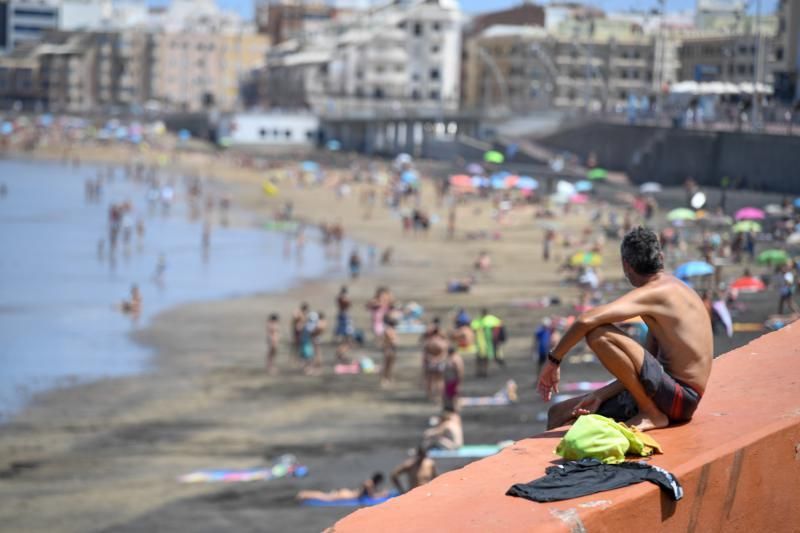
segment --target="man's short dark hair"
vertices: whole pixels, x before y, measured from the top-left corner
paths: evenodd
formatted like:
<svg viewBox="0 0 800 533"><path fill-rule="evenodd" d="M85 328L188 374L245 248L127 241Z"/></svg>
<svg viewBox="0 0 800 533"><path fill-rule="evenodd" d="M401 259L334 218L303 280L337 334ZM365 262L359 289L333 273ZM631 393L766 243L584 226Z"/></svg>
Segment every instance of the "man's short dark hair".
<svg viewBox="0 0 800 533"><path fill-rule="evenodd" d="M373 483L375 486L379 485L383 482L384 478L384 475L380 472L376 472L372 475L371 479Z"/></svg>
<svg viewBox="0 0 800 533"><path fill-rule="evenodd" d="M639 226L627 233L623 239L620 250L622 258L637 274L644 275L649 275L654 274L660 271L664 268L660 244L657 236L652 230Z"/></svg>

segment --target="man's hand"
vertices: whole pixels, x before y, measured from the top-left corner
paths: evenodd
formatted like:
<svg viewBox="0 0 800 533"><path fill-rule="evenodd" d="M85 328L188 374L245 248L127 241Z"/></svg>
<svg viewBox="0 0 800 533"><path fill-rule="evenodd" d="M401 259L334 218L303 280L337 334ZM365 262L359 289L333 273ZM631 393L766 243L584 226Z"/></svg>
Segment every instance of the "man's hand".
<svg viewBox="0 0 800 533"><path fill-rule="evenodd" d="M594 394L587 394L575 407L572 412L572 415L577 418L582 415L593 414L598 410L603 401L601 398Z"/></svg>
<svg viewBox="0 0 800 533"><path fill-rule="evenodd" d="M558 393L558 384L560 380L560 367L548 360L544 365L541 370L537 386L537 390L545 402L550 401L553 393Z"/></svg>

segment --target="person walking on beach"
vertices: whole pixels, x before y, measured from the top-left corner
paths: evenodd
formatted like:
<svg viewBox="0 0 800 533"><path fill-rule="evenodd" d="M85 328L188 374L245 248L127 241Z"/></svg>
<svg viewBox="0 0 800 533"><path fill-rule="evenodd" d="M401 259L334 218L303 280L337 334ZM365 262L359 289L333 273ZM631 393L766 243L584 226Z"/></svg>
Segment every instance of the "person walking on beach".
<svg viewBox="0 0 800 533"><path fill-rule="evenodd" d="M383 360L381 375L381 387L389 387L393 381L393 370L396 359L397 345L397 338L396 327L398 322L398 318L394 310L391 307L385 314L383 320L384 324L382 338Z"/></svg>
<svg viewBox="0 0 800 533"><path fill-rule="evenodd" d="M548 413L548 428L552 429L567 423L583 414L596 413L619 420L644 431L690 420L703 396L712 369L713 339L711 324L707 310L696 292L681 281L664 271L664 260L656 235L649 229L637 227L625 235L621 247L623 271L634 289L613 302L596 307L577 317L555 348L551 350L540 373L537 388L543 399L548 402L558 390L561 362L571 348L584 338L602 363L618 379L599 390L552 406ZM648 334L644 348L613 325L635 317L641 317L648 327Z"/></svg>
<svg viewBox="0 0 800 533"><path fill-rule="evenodd" d="M357 249L353 249L349 259L349 265L350 275L353 280L355 280L359 277L362 263L360 255Z"/></svg>
<svg viewBox="0 0 800 533"><path fill-rule="evenodd" d="M779 295L778 314L782 316L786 305L791 313L797 313L798 311L794 301L794 295L796 288L796 282L793 270L793 264L790 262L781 267L779 271Z"/></svg>
<svg viewBox="0 0 800 533"><path fill-rule="evenodd" d="M414 457L408 459L399 465L392 471L391 478L394 485L401 494L409 491L419 486L425 485L437 476L437 472L435 462L427 456L427 451L423 446L418 446ZM400 480L401 476L405 476L407 481L407 487L402 484Z"/></svg>
<svg viewBox="0 0 800 533"><path fill-rule="evenodd" d="M443 376L444 384L442 402L444 409L451 410L455 412L459 412L459 391L464 375L464 362L454 346L448 348L448 353L443 366Z"/></svg>
<svg viewBox="0 0 800 533"><path fill-rule="evenodd" d="M279 314L271 314L267 322L267 347L266 370L269 375L274 375L276 372L275 365L280 337L279 318Z"/></svg>
<svg viewBox="0 0 800 533"><path fill-rule="evenodd" d="M327 329L327 323L325 315L322 311L318 311L315 325L311 331L310 335L311 339L313 354L311 362L311 372L315 374L321 372L322 364L322 355L320 347L320 339Z"/></svg>
<svg viewBox="0 0 800 533"><path fill-rule="evenodd" d="M435 318L421 338L422 346L422 369L425 386L426 395L430 400L435 401L442 397L444 385L444 365L448 350L448 342L440 327L440 322L438 318Z"/></svg>
<svg viewBox="0 0 800 533"><path fill-rule="evenodd" d="M302 345L302 334L305 328L309 313L309 306L307 302L302 302L299 309L295 310L292 316L292 332L293 342L296 354L299 360L303 360Z"/></svg>

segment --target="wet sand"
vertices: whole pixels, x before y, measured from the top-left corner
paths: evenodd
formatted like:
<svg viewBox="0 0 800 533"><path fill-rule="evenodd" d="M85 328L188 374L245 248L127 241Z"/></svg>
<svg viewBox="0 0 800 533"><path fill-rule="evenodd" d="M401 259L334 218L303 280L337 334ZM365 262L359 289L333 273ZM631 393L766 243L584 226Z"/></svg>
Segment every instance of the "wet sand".
<svg viewBox="0 0 800 533"><path fill-rule="evenodd" d="M290 196L299 216L320 222L341 219L348 235L363 242L395 246L394 265L381 268L352 284L344 278L311 281L284 293L259 295L183 306L161 314L137 338L158 353L153 372L50 392L39 398L18 417L0 428L0 530L37 532L138 531L319 531L353 509L302 508L292 500L298 490L355 486L375 469L387 472L406 457L406 450L414 445L437 408L425 400L419 385L419 354L415 335L401 336L396 386L382 391L375 375L333 376L330 369L334 348L326 342L323 354L327 372L312 378L293 368L286 343L290 313L302 299L334 318L334 299L341 283L350 285L356 325L369 329L364 303L379 284L389 285L398 299L422 303L428 318L438 315L449 325L458 306L474 313L486 305L504 320L508 329L507 368L492 367L489 380L473 379L473 361L468 361L464 395L491 395L510 377L519 383L521 402L511 407L468 409L463 414L466 443L490 443L533 435L544 428L536 416L547 409L531 387L537 373L530 356L532 330L544 314L569 314L578 290L563 284L553 262L545 265L540 262L542 233L528 211L516 214L500 241L446 241L444 222L434 226L428 237L402 237L399 220L383 209L376 209L372 221L363 221L356 188L351 197L338 201L331 189L290 190L279 200L268 200L261 194L259 173L226 169L201 154L183 158L183 164L201 166L230 185L236 204L258 212L269 212ZM292 453L311 469L309 477L234 485L181 485L176 477L201 468L258 466L283 453ZM264 371L264 318L272 311L281 313L284 343L279 358L280 376L267 376ZM474 257L483 248L491 252L495 268L468 294L445 294L446 279L470 273ZM488 202L459 208L458 232L491 227ZM564 382L607 377L598 363L566 365L561 376ZM511 300L559 294L564 304L542 311L511 306ZM602 271L608 280L621 280L616 241L607 243ZM576 232L589 224L587 214L558 219L563 230ZM84 158L124 160L124 152L87 153ZM446 210L435 208L432 190L425 188L425 204L446 221ZM371 341L364 352L379 363L380 355ZM441 471L462 465L461 461L439 461ZM558 249L554 255L563 258L567 252Z"/></svg>

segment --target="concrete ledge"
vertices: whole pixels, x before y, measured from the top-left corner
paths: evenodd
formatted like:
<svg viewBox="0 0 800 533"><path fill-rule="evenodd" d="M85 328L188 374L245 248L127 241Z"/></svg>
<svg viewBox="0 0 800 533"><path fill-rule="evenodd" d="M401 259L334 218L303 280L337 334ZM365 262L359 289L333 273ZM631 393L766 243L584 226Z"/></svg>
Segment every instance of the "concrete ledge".
<svg viewBox="0 0 800 533"><path fill-rule="evenodd" d="M655 456L650 462L677 475L686 493L680 502L672 502L653 485L646 483L571 500L542 504L504 495L513 483L530 481L543 475L545 468L559 458L553 452L564 431L555 430L520 441L497 455L439 477L431 483L377 507L357 511L335 524L329 531L339 533L372 531L389 532L490 532L494 531L593 532L645 531L706 532L800 532L800 323L763 337L716 360L706 394L691 424L654 431L653 436L664 446L665 454Z"/></svg>

